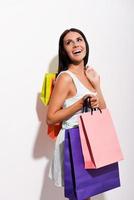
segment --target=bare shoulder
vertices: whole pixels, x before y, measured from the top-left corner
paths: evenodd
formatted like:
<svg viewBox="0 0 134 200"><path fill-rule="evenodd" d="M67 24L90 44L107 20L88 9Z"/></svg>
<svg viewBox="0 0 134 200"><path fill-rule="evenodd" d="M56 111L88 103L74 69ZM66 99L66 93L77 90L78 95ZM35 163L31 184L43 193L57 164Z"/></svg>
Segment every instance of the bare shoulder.
<svg viewBox="0 0 134 200"><path fill-rule="evenodd" d="M70 75L66 73L61 73L56 79L54 86L53 93L56 93L58 96L60 94L61 95L65 93L67 94L70 90L71 82L72 84L72 79Z"/></svg>
<svg viewBox="0 0 134 200"><path fill-rule="evenodd" d="M57 82L65 81L67 83L71 83L72 79L70 75L69 74L65 72L65 73L60 74L56 81Z"/></svg>
<svg viewBox="0 0 134 200"><path fill-rule="evenodd" d="M69 86L72 82L72 79L70 75L66 73L63 73L59 75L56 80L55 85L57 87L61 87L61 88Z"/></svg>
<svg viewBox="0 0 134 200"><path fill-rule="evenodd" d="M64 102L67 97L69 92L70 92L71 81L72 81L71 77L66 73L63 73L58 76L54 85L54 88L50 99L49 106L52 106L58 108L58 109L61 108Z"/></svg>

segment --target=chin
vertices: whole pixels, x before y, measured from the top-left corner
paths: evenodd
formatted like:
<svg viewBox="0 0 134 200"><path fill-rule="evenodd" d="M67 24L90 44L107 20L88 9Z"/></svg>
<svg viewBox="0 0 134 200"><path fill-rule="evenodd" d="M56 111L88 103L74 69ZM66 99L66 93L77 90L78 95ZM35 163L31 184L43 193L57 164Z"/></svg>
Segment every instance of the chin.
<svg viewBox="0 0 134 200"><path fill-rule="evenodd" d="M73 64L78 65L80 65L82 62L84 65L84 60L75 60L74 59Z"/></svg>
<svg viewBox="0 0 134 200"><path fill-rule="evenodd" d="M84 61L85 56L80 56L82 57L74 58L72 60L73 62L80 63Z"/></svg>

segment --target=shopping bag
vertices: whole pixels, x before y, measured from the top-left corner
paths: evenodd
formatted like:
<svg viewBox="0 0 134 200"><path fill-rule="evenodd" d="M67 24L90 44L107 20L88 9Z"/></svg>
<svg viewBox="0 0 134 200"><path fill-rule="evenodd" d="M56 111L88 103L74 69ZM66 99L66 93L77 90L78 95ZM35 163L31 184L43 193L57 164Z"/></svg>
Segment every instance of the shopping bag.
<svg viewBox="0 0 134 200"><path fill-rule="evenodd" d="M118 164L117 162L98 169L85 169L84 166L84 160L83 158L81 145L79 132L79 128L70 128L72 129L68 129L65 131L65 135L64 156L64 191L65 197L72 198L73 198L73 194L77 200L83 200L87 198L101 193L118 187L120 186L119 169Z"/></svg>
<svg viewBox="0 0 134 200"><path fill-rule="evenodd" d="M70 199L75 199L76 197L75 188L76 190L75 185L75 178L73 164L72 156L71 151L70 141L68 131L65 132L64 149L64 191L65 197L68 197Z"/></svg>
<svg viewBox="0 0 134 200"><path fill-rule="evenodd" d="M57 123L53 125L54 124L51 125L50 123L48 126L48 134L50 138L54 140L54 138L55 140L57 136L62 127L61 123Z"/></svg>
<svg viewBox="0 0 134 200"><path fill-rule="evenodd" d="M54 86L53 81L54 81L56 77L56 73L46 73L44 79L41 92L40 95L40 99L44 105L48 105L52 91ZM56 139L57 136L61 128L61 123L57 123L53 125L50 125L49 123L48 128L48 134L51 139Z"/></svg>
<svg viewBox="0 0 134 200"><path fill-rule="evenodd" d="M48 105L51 94L53 87L53 81L55 80L56 74L54 73L46 73L44 79L41 92L40 95L40 100L41 100L43 104Z"/></svg>
<svg viewBox="0 0 134 200"><path fill-rule="evenodd" d="M85 168L88 169L95 168L99 168L118 161L123 160L123 156L119 142L110 112L107 108L103 109L102 110L98 109L95 111L91 110L91 106L89 112L85 112L81 114L78 121L79 121L80 136L81 140L82 150L84 158ZM87 103L85 103L84 106L87 106ZM88 111L87 107L86 110L84 107L84 110Z"/></svg>

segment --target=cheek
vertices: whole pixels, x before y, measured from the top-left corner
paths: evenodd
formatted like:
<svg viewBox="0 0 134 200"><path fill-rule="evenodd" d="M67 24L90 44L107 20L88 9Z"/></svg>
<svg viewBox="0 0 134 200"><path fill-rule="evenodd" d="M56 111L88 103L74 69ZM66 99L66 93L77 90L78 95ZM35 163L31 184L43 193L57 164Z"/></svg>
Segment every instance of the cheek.
<svg viewBox="0 0 134 200"><path fill-rule="evenodd" d="M86 44L83 45L85 46L83 46L86 52Z"/></svg>
<svg viewBox="0 0 134 200"><path fill-rule="evenodd" d="M83 42L81 44L84 49L86 49L86 44L87 43Z"/></svg>
<svg viewBox="0 0 134 200"><path fill-rule="evenodd" d="M72 55L71 54L71 49L69 48L65 48L65 50L68 56Z"/></svg>

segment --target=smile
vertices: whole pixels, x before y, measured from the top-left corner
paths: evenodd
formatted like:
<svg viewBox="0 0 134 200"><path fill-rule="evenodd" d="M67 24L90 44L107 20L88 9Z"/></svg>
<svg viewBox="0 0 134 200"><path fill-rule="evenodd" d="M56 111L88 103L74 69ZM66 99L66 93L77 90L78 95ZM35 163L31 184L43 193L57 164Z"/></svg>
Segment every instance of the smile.
<svg viewBox="0 0 134 200"><path fill-rule="evenodd" d="M72 52L72 53L76 55L81 53L83 51L80 49L78 49Z"/></svg>

